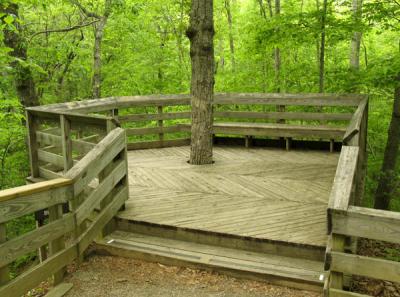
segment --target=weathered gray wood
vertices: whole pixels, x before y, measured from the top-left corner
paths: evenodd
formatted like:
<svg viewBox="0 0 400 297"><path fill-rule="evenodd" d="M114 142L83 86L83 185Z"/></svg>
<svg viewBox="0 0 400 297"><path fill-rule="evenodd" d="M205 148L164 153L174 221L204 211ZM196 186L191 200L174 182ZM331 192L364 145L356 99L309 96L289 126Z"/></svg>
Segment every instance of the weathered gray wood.
<svg viewBox="0 0 400 297"><path fill-rule="evenodd" d="M332 139L342 139L345 129L338 127L307 126L301 126L285 124L265 123L214 123L213 130L213 134L249 135L256 136L290 137L316 137ZM184 131L185 124L180 124L182 127L182 131Z"/></svg>
<svg viewBox="0 0 400 297"><path fill-rule="evenodd" d="M190 139L186 138L182 139L176 139L160 141L151 141L139 142L127 143L127 149L129 150L148 149L157 148L170 147L174 147L185 146L190 144Z"/></svg>
<svg viewBox="0 0 400 297"><path fill-rule="evenodd" d="M39 190L33 193L16 192L16 193L11 192L10 194L0 192L0 224L16 218L29 214L33 213L39 210L45 209L51 206L67 202L69 197L71 188L68 186L62 186L62 188L57 184L58 188L52 188L48 189L44 192Z"/></svg>
<svg viewBox="0 0 400 297"><path fill-rule="evenodd" d="M126 134L127 136L140 135L157 134L170 133L182 132L182 127L179 125L174 125L176 126L161 127L141 128L130 128L126 129Z"/></svg>
<svg viewBox="0 0 400 297"><path fill-rule="evenodd" d="M64 242L65 232L58 237L54 238L49 244L49 249L50 255L55 255L60 251L65 248L65 240ZM59 221L63 216L63 209L62 204L59 204L49 207L49 225L50 223ZM63 281L64 275L67 267L63 267L59 269L61 270L56 271L53 275L53 285L57 285ZM72 227L75 223L71 223Z"/></svg>
<svg viewBox="0 0 400 297"><path fill-rule="evenodd" d="M55 165L58 167L63 167L64 165L64 160L63 156L46 151L42 149L38 149L38 160L46 163L50 163Z"/></svg>
<svg viewBox="0 0 400 297"><path fill-rule="evenodd" d="M50 290L44 297L61 297L65 295L66 293L72 289L73 285L72 283L62 283L58 285Z"/></svg>
<svg viewBox="0 0 400 297"><path fill-rule="evenodd" d="M85 200L76 210L76 216L77 224L79 225L90 216L91 213L97 206L112 190L121 180L127 173L126 160L121 160L110 173Z"/></svg>
<svg viewBox="0 0 400 297"><path fill-rule="evenodd" d="M75 195L78 195L90 181L98 175L110 162L117 155L125 148L125 132L122 128L117 128L112 131L83 158L70 170L67 172L66 177L75 180L74 189Z"/></svg>
<svg viewBox="0 0 400 297"><path fill-rule="evenodd" d="M73 245L56 254L52 256L42 263L28 270L14 279L4 286L0 288L0 296L15 297L19 297L38 285L43 281L59 270L72 262L77 256L76 247Z"/></svg>
<svg viewBox="0 0 400 297"><path fill-rule="evenodd" d="M147 121L164 120L185 119L190 119L191 117L191 112L171 112L167 113L165 112L161 114L140 114L122 115L118 117L118 120L122 123L128 122Z"/></svg>
<svg viewBox="0 0 400 297"><path fill-rule="evenodd" d="M54 135L38 131L36 134L38 142L42 144L43 145L50 145L61 148L61 136ZM84 141L89 138L87 137L83 139L77 140L72 140L72 146L73 150L75 150L85 154L89 152L90 150L94 148L95 144L87 141ZM96 135L94 136L90 136L93 137L99 137Z"/></svg>
<svg viewBox="0 0 400 297"><path fill-rule="evenodd" d="M163 108L162 106L158 106L157 108L158 112L158 114L162 115L163 113ZM163 125L163 121L161 118L157 123L159 128L163 128L164 124ZM164 133L159 133L159 140L162 141L164 140Z"/></svg>
<svg viewBox="0 0 400 297"><path fill-rule="evenodd" d="M45 179L46 180L62 178L63 177L62 170L63 169L55 171L54 170L54 169L45 168L44 166L40 166L39 169L39 171L40 177ZM59 171L61 172L58 172Z"/></svg>
<svg viewBox="0 0 400 297"><path fill-rule="evenodd" d="M6 264L6 263L1 264L1 262L0 263L0 287L4 284L8 282L10 278L9 273L9 268ZM0 223L0 247L5 243L7 239L6 228L6 224L2 223ZM3 253L0 252L0 261L2 261L7 257L7 254Z"/></svg>
<svg viewBox="0 0 400 297"><path fill-rule="evenodd" d="M343 289L344 281L344 276L343 271L333 269L332 264L332 256L334 252L342 253L344 251L345 241L345 237L341 235L336 234L332 234L331 241L331 254L329 257L330 261L330 281L329 286L330 288L339 289Z"/></svg>
<svg viewBox="0 0 400 297"><path fill-rule="evenodd" d="M26 121L28 133L28 144L30 160L31 176L34 178L39 177L39 170L38 155L37 151L38 149L38 145L36 136L36 132L38 128L38 124L36 119L35 117L31 112L27 111L26 114Z"/></svg>
<svg viewBox="0 0 400 297"><path fill-rule="evenodd" d="M61 139L61 142L63 158L63 163L64 173L66 173L69 169L73 167L72 148L71 127L71 123L69 119L65 116L60 114Z"/></svg>
<svg viewBox="0 0 400 297"><path fill-rule="evenodd" d="M368 295L360 294L352 292L335 289L329 289L329 297L371 297Z"/></svg>
<svg viewBox="0 0 400 297"><path fill-rule="evenodd" d="M72 214L66 214L63 218L50 222L50 223L36 229L20 236L14 238L4 243L0 244L0 255L2 255L0 258L0 267L4 266L10 263L19 257L31 252L40 247L54 240L71 231L75 228L74 223L74 218Z"/></svg>
<svg viewBox="0 0 400 297"><path fill-rule="evenodd" d="M333 186L330 196L328 206L331 209L336 209L345 210L348 208L351 198L353 185L357 167L357 163L359 148L357 147L343 146L340 156L337 168Z"/></svg>
<svg viewBox="0 0 400 297"><path fill-rule="evenodd" d="M332 232L349 236L353 236L385 241L395 243L400 243L400 213L350 206L347 211L332 211L331 215L332 217Z"/></svg>
<svg viewBox="0 0 400 297"><path fill-rule="evenodd" d="M128 186L123 186L118 189L119 190L114 192L113 201L103 209L101 211L88 229L80 236L78 241L79 251L81 254L86 249L93 240L104 227L115 215L124 203L129 197Z"/></svg>
<svg viewBox="0 0 400 297"><path fill-rule="evenodd" d="M363 95L355 95L319 94L268 94L254 93L248 94L243 93L243 94L215 94L214 104L219 104L223 105L228 104L246 104L244 105L253 104L274 105L297 106L301 105L304 106L357 106L364 97Z"/></svg>
<svg viewBox="0 0 400 297"><path fill-rule="evenodd" d="M214 118L225 118L248 119L264 119L277 120L281 119L288 120L308 120L312 121L316 120L321 121L346 121L352 118L353 114L349 113L324 113L302 112L258 112L236 111L218 111L214 113Z"/></svg>
<svg viewBox="0 0 400 297"><path fill-rule="evenodd" d="M374 258L355 255L342 253L338 252L332 252L332 259L331 270L347 274L363 276L377 279L395 282L400 282L400 263L398 262L381 259Z"/></svg>
<svg viewBox="0 0 400 297"><path fill-rule="evenodd" d="M364 98L359 104L353 116L344 136L343 141L344 144L357 145L358 145L357 141L354 141L354 136L358 134L360 131L364 113L368 103L368 98Z"/></svg>

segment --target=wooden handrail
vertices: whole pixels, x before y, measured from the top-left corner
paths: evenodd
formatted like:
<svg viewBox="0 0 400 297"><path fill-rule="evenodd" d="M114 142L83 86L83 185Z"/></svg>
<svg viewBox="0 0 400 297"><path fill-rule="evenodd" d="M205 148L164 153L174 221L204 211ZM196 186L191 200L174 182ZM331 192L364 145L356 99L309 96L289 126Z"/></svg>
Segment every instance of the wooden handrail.
<svg viewBox="0 0 400 297"><path fill-rule="evenodd" d="M26 185L1 191L0 192L0 202L12 200L21 197L23 197L42 192L70 185L74 182L70 179L62 178L55 179L32 184Z"/></svg>
<svg viewBox="0 0 400 297"><path fill-rule="evenodd" d="M351 120L349 125L343 138L343 143L347 145L348 144L349 144L354 136L361 131L361 127L363 118L368 102L368 98L364 98L360 103L355 112Z"/></svg>

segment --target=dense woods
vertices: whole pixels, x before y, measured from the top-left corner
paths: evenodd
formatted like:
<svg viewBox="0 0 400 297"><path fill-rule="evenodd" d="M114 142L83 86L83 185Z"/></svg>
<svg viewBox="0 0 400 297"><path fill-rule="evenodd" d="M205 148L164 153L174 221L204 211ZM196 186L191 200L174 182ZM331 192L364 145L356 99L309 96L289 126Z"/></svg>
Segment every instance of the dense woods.
<svg viewBox="0 0 400 297"><path fill-rule="evenodd" d="M346 93L355 92L370 94L367 194L366 204L372 206L374 195L378 198L375 207L386 208L400 209L400 200L392 198L398 196L398 169L396 165L399 142L399 34L400 4L395 0L386 1L370 0L319 1L309 0L214 0L214 31L211 25L195 28L200 25L190 21L191 6L198 1L181 0L149 1L135 0L105 0L35 1L4 0L0 5L1 30L0 37L0 189L23 184L28 170L23 107L28 106L96 97L123 95L189 93L206 92L198 74L208 75L207 84L217 92L275 92L308 93L313 92ZM201 54L190 48L190 39L195 45L197 33L202 34L208 43ZM200 67L191 70L191 60ZM204 110L211 106L198 106ZM199 88L193 87L197 81ZM387 143L388 132L391 137Z"/></svg>

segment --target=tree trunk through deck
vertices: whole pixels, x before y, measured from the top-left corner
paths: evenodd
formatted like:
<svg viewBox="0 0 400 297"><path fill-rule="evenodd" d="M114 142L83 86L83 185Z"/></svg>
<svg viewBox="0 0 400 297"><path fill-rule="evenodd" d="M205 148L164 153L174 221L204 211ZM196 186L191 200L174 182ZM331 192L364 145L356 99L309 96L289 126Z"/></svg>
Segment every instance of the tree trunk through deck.
<svg viewBox="0 0 400 297"><path fill-rule="evenodd" d="M388 210L390 206L391 198L395 190L396 172L396 166L400 140L400 73L397 78L397 84L395 88L394 101L392 116L388 132L388 136L381 172L375 196L375 201L374 208Z"/></svg>
<svg viewBox="0 0 400 297"><path fill-rule="evenodd" d="M17 93L20 103L25 107L39 106L39 99L36 91L35 84L31 70L28 66L21 65L21 63L15 60L11 63L11 67L15 69L15 83ZM4 29L4 44L13 50L10 55L15 58L23 61L27 61L27 53L26 42L22 38L21 26L17 20L13 23L17 30L16 31ZM7 13L5 14L14 16L18 19L19 17L17 4L0 4L0 12Z"/></svg>
<svg viewBox="0 0 400 297"><path fill-rule="evenodd" d="M212 151L213 145L212 140L213 112L212 105L214 86L214 53L213 40L214 34L213 11L213 0L192 0L190 18L190 24L186 33L190 41L190 53L192 65L191 94L192 116L191 143L190 164L197 165L208 164L212 164Z"/></svg>

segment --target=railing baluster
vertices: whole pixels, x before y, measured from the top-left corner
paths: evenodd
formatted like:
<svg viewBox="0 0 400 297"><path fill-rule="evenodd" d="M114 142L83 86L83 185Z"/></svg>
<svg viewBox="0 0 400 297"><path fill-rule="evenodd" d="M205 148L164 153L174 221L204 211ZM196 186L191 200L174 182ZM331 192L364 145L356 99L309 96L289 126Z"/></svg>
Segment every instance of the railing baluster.
<svg viewBox="0 0 400 297"><path fill-rule="evenodd" d="M72 147L71 130L71 123L69 119L64 115L60 115L61 138L62 151L64 164L64 173L68 172L67 171L73 167Z"/></svg>
<svg viewBox="0 0 400 297"><path fill-rule="evenodd" d="M157 108L159 116L160 114L161 116L163 112L163 108L162 106L158 106ZM158 121L158 128L159 126L162 130L163 125L163 121L164 120L160 119ZM164 140L164 133L159 133L159 140L162 141Z"/></svg>
<svg viewBox="0 0 400 297"><path fill-rule="evenodd" d="M0 268L0 286L8 282L9 280L9 271L8 264L7 266L1 267ZM5 224L0 224L0 245L7 240L6 235L6 224L4 223ZM1 257L5 257L7 255L0 255Z"/></svg>
<svg viewBox="0 0 400 297"><path fill-rule="evenodd" d="M49 243L49 247L50 255L53 255L65 248L65 245L64 236L62 236ZM52 222L62 218L63 214L63 208L62 204L58 204L49 208L49 222ZM63 268L56 272L54 275L53 285L56 285L62 282L63 280L66 269L64 266Z"/></svg>
<svg viewBox="0 0 400 297"><path fill-rule="evenodd" d="M331 271L330 278L330 285L329 287L334 289L338 289L342 290L343 288L343 281L344 277L343 273L339 272ZM336 234L332 234L332 251L340 252L344 252L345 240L345 236Z"/></svg>
<svg viewBox="0 0 400 297"><path fill-rule="evenodd" d="M39 171L38 148L38 144L37 140L36 133L38 129L38 124L37 119L31 112L27 111L26 114L27 119L26 119L28 134L29 151L30 159L31 174L32 178L36 178L40 176Z"/></svg>

